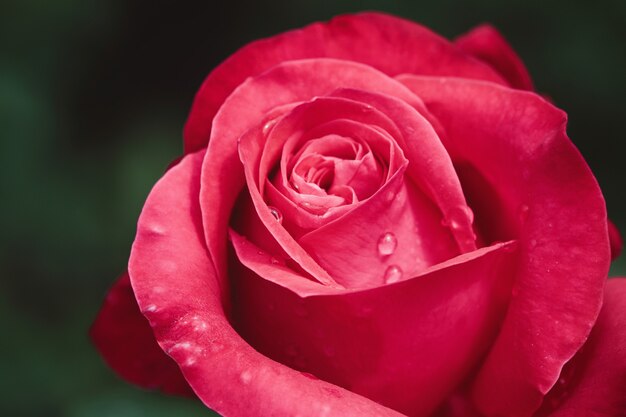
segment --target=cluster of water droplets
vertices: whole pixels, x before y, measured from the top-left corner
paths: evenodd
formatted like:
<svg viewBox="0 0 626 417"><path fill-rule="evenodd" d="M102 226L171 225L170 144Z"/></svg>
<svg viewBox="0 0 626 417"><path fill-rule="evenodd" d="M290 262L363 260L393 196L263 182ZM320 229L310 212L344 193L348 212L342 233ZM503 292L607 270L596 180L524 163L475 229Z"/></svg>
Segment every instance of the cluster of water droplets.
<svg viewBox="0 0 626 417"><path fill-rule="evenodd" d="M396 250L398 245L398 241L394 233L390 232L386 232L380 236L377 242L377 252L382 261L391 256ZM397 282L402 279L403 271L398 265L392 264L387 267L384 274L383 279L386 284Z"/></svg>

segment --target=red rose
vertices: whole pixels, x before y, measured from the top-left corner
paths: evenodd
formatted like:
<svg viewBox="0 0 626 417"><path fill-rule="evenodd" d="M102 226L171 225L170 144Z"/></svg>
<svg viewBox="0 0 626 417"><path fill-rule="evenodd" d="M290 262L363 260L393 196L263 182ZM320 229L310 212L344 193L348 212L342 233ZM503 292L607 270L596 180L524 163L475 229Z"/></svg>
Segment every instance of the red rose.
<svg viewBox="0 0 626 417"><path fill-rule="evenodd" d="M531 80L518 57L494 29L482 26L452 43L409 21L376 13L345 16L249 44L230 57L209 75L198 93L185 128L185 155L153 188L140 217L128 271L112 289L93 328L92 336L108 363L129 381L175 393L195 393L207 406L227 416L429 416L625 415L626 411L626 284L614 279L605 289L610 256L605 203L594 177L565 132L566 114L532 92Z"/></svg>

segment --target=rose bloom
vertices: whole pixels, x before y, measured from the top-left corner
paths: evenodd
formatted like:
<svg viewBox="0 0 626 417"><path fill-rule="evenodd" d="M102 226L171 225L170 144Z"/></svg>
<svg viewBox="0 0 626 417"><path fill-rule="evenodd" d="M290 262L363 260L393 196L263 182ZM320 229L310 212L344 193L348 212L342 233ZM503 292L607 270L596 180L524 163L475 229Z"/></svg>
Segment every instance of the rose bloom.
<svg viewBox="0 0 626 417"><path fill-rule="evenodd" d="M106 362L124 378L141 386L195 397L224 416L626 416L626 280L607 280L612 244L614 255L620 250L619 234L608 222L603 196L588 166L566 135L566 114L536 93L520 59L496 30L484 25L451 42L412 22L377 12L343 16L246 45L210 73L198 92L184 130L184 154L153 187L140 216L127 272L114 284L90 333Z"/></svg>

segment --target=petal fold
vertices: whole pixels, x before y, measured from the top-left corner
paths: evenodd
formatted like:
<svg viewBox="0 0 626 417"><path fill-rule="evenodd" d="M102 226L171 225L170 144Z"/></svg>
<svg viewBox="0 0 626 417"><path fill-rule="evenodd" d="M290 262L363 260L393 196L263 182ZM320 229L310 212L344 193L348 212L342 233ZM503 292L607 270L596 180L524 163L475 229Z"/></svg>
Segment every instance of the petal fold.
<svg viewBox="0 0 626 417"><path fill-rule="evenodd" d="M176 166L167 172L150 193L139 220L137 234L131 253L129 272L139 306L148 319L159 344L178 364L197 396L210 408L223 415L252 417L308 415L345 416L401 416L394 411L354 393L317 379L269 359L255 350L235 332L227 316L228 304L222 299L219 281L205 244L198 199L200 188L200 173L204 152L188 155Z"/></svg>

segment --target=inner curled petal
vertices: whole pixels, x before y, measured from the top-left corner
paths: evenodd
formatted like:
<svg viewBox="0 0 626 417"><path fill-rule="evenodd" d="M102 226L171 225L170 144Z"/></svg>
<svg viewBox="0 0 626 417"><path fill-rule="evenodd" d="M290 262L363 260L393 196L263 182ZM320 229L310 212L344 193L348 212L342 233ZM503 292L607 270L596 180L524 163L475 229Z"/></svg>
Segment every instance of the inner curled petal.
<svg viewBox="0 0 626 417"><path fill-rule="evenodd" d="M317 228L337 218L374 195L393 174L406 164L406 160L394 137L396 133L394 124L383 114L364 104L349 100L318 98L295 109L278 122L267 136L262 155L259 176L266 203L280 209L286 219L285 226L295 237Z"/></svg>
<svg viewBox="0 0 626 417"><path fill-rule="evenodd" d="M367 144L349 137L342 136L335 134L330 134L323 137L309 140L287 166L292 166L290 172L282 172L283 181L285 177L293 189L301 194L310 194L318 196L333 196L340 197L339 204L352 204L370 197L380 186L383 180L383 174L386 169L386 164L375 157Z"/></svg>

